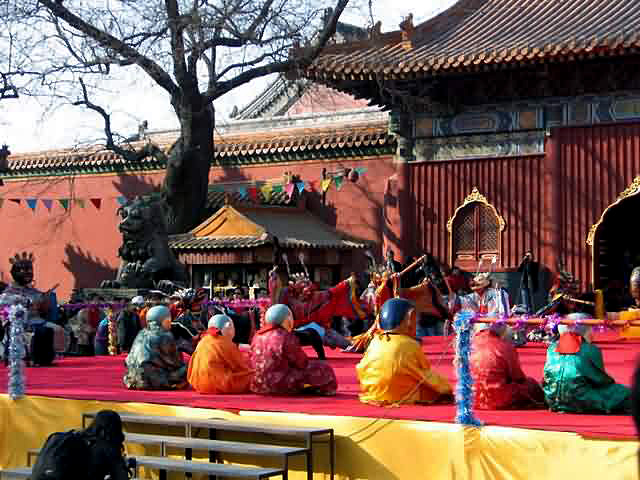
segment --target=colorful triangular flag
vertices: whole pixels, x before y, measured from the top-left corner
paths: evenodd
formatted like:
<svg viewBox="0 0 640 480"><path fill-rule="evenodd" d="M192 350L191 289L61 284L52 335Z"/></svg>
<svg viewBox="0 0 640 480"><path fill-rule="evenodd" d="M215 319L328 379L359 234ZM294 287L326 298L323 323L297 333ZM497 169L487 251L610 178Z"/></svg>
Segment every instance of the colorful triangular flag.
<svg viewBox="0 0 640 480"><path fill-rule="evenodd" d="M64 209L65 211L68 210L69 206L69 199L60 199L58 200L60 204Z"/></svg>
<svg viewBox="0 0 640 480"><path fill-rule="evenodd" d="M340 175L333 178L337 190L340 190L343 184L344 176Z"/></svg>
<svg viewBox="0 0 640 480"><path fill-rule="evenodd" d="M260 189L265 202L267 202L270 200L273 188L271 184L267 184L263 186Z"/></svg>
<svg viewBox="0 0 640 480"><path fill-rule="evenodd" d="M357 167L356 166L355 171L360 175L364 174L367 170L367 167Z"/></svg>
<svg viewBox="0 0 640 480"><path fill-rule="evenodd" d="M215 185L211 187L210 186L210 191L218 193L222 193L225 191L224 186L220 185Z"/></svg>
<svg viewBox="0 0 640 480"><path fill-rule="evenodd" d="M53 202L53 200L49 199L42 199L42 202L46 209L50 212L52 208Z"/></svg>
<svg viewBox="0 0 640 480"><path fill-rule="evenodd" d="M302 182L297 182L296 185L298 192L301 193L304 191L305 187L305 183L301 181Z"/></svg>
<svg viewBox="0 0 640 480"><path fill-rule="evenodd" d="M286 184L285 191L288 198L291 198L293 194L295 186L293 183Z"/></svg>
<svg viewBox="0 0 640 480"><path fill-rule="evenodd" d="M258 192L256 187L250 187L247 189L250 199L255 202L258 202Z"/></svg>
<svg viewBox="0 0 640 480"><path fill-rule="evenodd" d="M78 207L83 208L85 207L85 200L83 199L74 199L74 202Z"/></svg>
<svg viewBox="0 0 640 480"><path fill-rule="evenodd" d="M101 207L101 201L103 201L99 198L93 198L89 201L99 210Z"/></svg>
<svg viewBox="0 0 640 480"><path fill-rule="evenodd" d="M327 192L331 184L332 180L331 178L327 178L323 180L322 179L321 186L323 192Z"/></svg>
<svg viewBox="0 0 640 480"><path fill-rule="evenodd" d="M237 190L237 191L240 196L240 198L241 200L246 198L248 194L247 189L244 187L239 187Z"/></svg>
<svg viewBox="0 0 640 480"><path fill-rule="evenodd" d="M283 191L283 186L279 184L277 184L272 186L272 193L282 193Z"/></svg>
<svg viewBox="0 0 640 480"><path fill-rule="evenodd" d="M10 200L9 198L9 201L16 204L16 205L20 205L21 201L20 199L11 198Z"/></svg>
<svg viewBox="0 0 640 480"><path fill-rule="evenodd" d="M2 198L0 198L0 208L2 208L4 201L4 199Z"/></svg>
<svg viewBox="0 0 640 480"><path fill-rule="evenodd" d="M117 201L119 205L124 206L127 202L127 198L123 196L119 196L118 198L117 196Z"/></svg>
<svg viewBox="0 0 640 480"><path fill-rule="evenodd" d="M26 202L28 206L31 210L35 212L36 207L37 203L37 199L36 199L30 198L32 199L26 199Z"/></svg>

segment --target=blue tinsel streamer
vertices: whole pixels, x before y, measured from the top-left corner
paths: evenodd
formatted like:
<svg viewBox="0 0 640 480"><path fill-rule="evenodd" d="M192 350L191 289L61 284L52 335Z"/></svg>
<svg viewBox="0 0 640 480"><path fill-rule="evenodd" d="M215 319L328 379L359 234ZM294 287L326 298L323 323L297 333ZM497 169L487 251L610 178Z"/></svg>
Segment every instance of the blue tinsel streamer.
<svg viewBox="0 0 640 480"><path fill-rule="evenodd" d="M474 416L473 407L473 380L470 369L471 332L472 326L473 314L466 312L460 312L455 316L454 323L454 328L456 332L456 352L455 361L457 377L457 384L455 393L456 403L456 422L463 425L474 426L481 426L483 423Z"/></svg>
<svg viewBox="0 0 640 480"><path fill-rule="evenodd" d="M26 312L23 306L19 305L12 305L9 309L10 332L9 355L9 363L8 394L12 400L16 400L24 396L25 392L24 363L25 350L24 339L24 322L26 318Z"/></svg>

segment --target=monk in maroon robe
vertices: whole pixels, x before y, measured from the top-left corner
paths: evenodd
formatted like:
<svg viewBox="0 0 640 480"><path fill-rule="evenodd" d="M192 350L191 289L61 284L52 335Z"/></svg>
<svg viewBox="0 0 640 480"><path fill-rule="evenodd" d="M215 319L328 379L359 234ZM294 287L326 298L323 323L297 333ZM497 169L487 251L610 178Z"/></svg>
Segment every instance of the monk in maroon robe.
<svg viewBox="0 0 640 480"><path fill-rule="evenodd" d="M326 362L319 360L310 360L302 349L296 335L291 332L294 322L291 310L285 305L278 304L269 308L265 315L265 326L255 334L251 345L250 360L251 369L255 371L250 387L252 392L260 394L290 395L309 393L321 395L335 395L337 388L337 381L334 371Z"/></svg>
<svg viewBox="0 0 640 480"><path fill-rule="evenodd" d="M494 410L524 408L531 408L544 405L544 395L540 386L534 379L526 377L522 369L517 352L513 344L502 336L507 328L503 325L495 325L491 326L484 325L476 332L472 340L471 371L474 382L475 406L478 409Z"/></svg>

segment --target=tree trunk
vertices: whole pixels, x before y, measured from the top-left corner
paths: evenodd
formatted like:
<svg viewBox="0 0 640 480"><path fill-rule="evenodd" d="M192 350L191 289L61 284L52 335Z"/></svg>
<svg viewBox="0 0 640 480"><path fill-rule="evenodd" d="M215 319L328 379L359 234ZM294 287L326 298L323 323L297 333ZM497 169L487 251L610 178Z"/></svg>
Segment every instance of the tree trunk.
<svg viewBox="0 0 640 480"><path fill-rule="evenodd" d="M181 127L181 135L169 153L164 184L164 193L169 208L168 217L168 228L170 234L185 233L197 226L205 217L207 213L206 207L207 201L210 169L214 156L214 144L213 135L215 123L215 113L212 105L201 106L196 103L195 109L191 104L181 103L177 105L173 104L179 119Z"/></svg>

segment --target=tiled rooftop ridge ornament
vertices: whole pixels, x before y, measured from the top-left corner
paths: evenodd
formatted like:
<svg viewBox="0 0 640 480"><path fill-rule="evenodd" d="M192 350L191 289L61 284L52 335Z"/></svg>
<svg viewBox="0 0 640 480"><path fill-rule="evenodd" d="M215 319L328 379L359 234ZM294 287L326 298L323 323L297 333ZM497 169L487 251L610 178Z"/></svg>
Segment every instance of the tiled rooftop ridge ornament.
<svg viewBox="0 0 640 480"><path fill-rule="evenodd" d="M379 21L372 26L369 31L369 38L374 41L380 38L382 34L381 29L382 25L382 21Z"/></svg>
<svg viewBox="0 0 640 480"><path fill-rule="evenodd" d="M4 144L0 149L0 173L5 173L9 172L9 168L8 157L12 154L9 150L8 145Z"/></svg>
<svg viewBox="0 0 640 480"><path fill-rule="evenodd" d="M412 47L412 38L415 28L413 22L413 15L411 12L400 24L399 26L402 32L402 41L401 46L406 50L410 50Z"/></svg>

